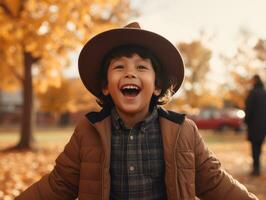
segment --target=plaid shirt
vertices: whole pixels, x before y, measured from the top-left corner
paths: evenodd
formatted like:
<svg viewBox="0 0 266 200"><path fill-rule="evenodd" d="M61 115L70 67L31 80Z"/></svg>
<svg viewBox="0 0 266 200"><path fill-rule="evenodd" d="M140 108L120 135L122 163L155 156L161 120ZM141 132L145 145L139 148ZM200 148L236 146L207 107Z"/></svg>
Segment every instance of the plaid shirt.
<svg viewBox="0 0 266 200"><path fill-rule="evenodd" d="M110 166L111 182L110 200L139 200L143 199L148 200L160 200L167 199L166 195L164 179L164 168L163 147L157 110L156 106L152 113L143 121L137 124L131 129L126 128L124 124L114 108L111 113L112 125L111 150L111 162Z"/></svg>

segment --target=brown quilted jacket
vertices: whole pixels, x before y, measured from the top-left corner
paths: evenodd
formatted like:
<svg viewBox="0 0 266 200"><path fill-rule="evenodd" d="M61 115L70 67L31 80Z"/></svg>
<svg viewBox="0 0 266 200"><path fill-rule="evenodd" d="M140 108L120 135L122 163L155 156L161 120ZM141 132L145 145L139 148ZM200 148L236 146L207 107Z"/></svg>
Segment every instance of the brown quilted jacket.
<svg viewBox="0 0 266 200"><path fill-rule="evenodd" d="M109 172L111 137L111 125L109 113L104 110L98 113L94 112L88 114L77 126L70 140L63 151L56 160L56 164L52 172L44 177L18 196L15 200L73 200L77 198L80 200L109 200L110 178ZM159 108L160 125L163 140L165 164L165 180L167 191L168 200L188 200L198 198L206 200L248 200L257 199L253 194L249 193L245 187L234 179L222 169L220 163L214 155L208 150L199 134L196 126L192 121L179 114Z"/></svg>

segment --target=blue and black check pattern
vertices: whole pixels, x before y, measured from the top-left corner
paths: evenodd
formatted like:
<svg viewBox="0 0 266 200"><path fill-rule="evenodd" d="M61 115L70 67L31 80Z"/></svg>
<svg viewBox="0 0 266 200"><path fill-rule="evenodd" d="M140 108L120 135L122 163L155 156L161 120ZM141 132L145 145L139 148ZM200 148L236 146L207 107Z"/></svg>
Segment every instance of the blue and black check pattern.
<svg viewBox="0 0 266 200"><path fill-rule="evenodd" d="M164 175L164 168L163 147L158 115L157 108L155 107L152 113L143 121L137 124L131 129L126 128L123 122L114 108L111 112L112 126L111 151L111 162L110 166L111 182L111 186L110 199L113 200L162 200L167 199L165 190Z"/></svg>

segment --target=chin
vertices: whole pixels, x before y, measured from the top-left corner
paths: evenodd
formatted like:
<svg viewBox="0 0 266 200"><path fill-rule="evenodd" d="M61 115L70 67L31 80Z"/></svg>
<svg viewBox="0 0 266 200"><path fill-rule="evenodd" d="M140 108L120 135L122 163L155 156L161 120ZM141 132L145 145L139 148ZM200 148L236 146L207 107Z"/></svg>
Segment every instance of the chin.
<svg viewBox="0 0 266 200"><path fill-rule="evenodd" d="M140 107L133 105L135 106L131 106L128 105L126 106L121 107L118 109L124 113L133 114L135 114L143 112L143 111L145 108Z"/></svg>
<svg viewBox="0 0 266 200"><path fill-rule="evenodd" d="M133 114L141 112L141 110L139 109L129 108L125 108L127 109L121 109L122 112L130 114Z"/></svg>

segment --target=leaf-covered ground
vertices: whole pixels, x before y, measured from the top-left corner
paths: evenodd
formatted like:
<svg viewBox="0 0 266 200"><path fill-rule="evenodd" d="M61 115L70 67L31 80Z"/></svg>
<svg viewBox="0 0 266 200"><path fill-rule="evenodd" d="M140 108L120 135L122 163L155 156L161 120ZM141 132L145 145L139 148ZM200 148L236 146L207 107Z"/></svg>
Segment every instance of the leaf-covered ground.
<svg viewBox="0 0 266 200"><path fill-rule="evenodd" d="M244 133L240 134L236 134L232 132L229 132L221 134L213 134L213 132L206 132L202 133L209 148L211 150L214 152L221 162L224 169L236 178L240 182L244 184L249 190L254 193L258 196L260 200L266 200L266 144L263 145L263 150L261 158L262 168L262 173L260 177L256 177L250 176L251 167L252 165L252 161L250 149L250 142L246 141L246 137Z"/></svg>
<svg viewBox="0 0 266 200"><path fill-rule="evenodd" d="M54 167L54 161L57 156L63 149L70 136L73 129L68 127L67 129L42 129L37 131L36 138L38 149L32 152L20 152L0 153L0 200L11 200L30 185L41 178L44 174L49 172ZM266 200L266 145L264 145L263 153L262 157L263 167L262 175L259 177L253 177L249 176L251 161L249 144L245 139L245 134L236 134L228 132L220 134L214 133L210 131L201 131L204 138L208 146L216 155L220 160L224 168L237 179L246 186L249 190L257 195L260 200ZM0 129L0 148L4 148L16 143L18 138L15 130L8 130Z"/></svg>

